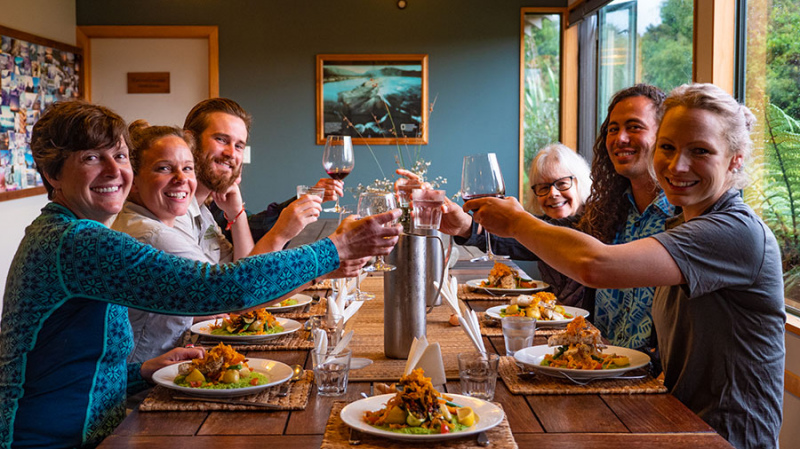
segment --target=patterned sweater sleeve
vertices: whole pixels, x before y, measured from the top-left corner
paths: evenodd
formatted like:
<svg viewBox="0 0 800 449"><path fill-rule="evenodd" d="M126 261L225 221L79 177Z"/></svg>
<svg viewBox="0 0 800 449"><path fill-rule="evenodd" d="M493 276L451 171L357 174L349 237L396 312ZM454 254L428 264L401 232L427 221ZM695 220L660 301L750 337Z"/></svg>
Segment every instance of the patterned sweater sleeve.
<svg viewBox="0 0 800 449"><path fill-rule="evenodd" d="M80 220L71 225L61 237L56 261L64 288L70 295L100 300L159 313L182 315L214 314L254 306L277 298L306 283L339 267L338 253L332 242L327 238L306 246L242 259L232 264L216 265L199 262L171 255L139 242L125 234L110 230L102 225L86 220Z"/></svg>

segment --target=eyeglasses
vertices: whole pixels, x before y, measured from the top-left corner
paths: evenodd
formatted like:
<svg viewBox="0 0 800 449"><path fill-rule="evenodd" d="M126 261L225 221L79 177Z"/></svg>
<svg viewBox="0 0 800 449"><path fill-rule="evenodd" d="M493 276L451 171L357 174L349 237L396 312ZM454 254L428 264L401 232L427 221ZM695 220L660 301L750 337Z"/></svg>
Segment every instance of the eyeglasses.
<svg viewBox="0 0 800 449"><path fill-rule="evenodd" d="M540 183L534 184L531 188L536 195L540 197L547 196L551 192L551 188L554 187L559 191L564 191L568 190L572 187L573 183L574 176L569 176L560 178L551 183Z"/></svg>

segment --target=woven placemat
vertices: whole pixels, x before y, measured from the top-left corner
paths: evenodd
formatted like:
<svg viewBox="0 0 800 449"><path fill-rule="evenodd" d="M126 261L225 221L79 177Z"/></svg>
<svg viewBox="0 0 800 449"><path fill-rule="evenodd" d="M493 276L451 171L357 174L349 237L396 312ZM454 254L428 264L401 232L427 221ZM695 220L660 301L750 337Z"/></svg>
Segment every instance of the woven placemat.
<svg viewBox="0 0 800 449"><path fill-rule="evenodd" d="M520 378L517 374L523 371L515 362L514 357L502 356L500 360L499 373L504 382L511 393L531 395L536 394L630 394L653 393L666 393L667 390L663 383L649 375L641 379L609 379L597 380L585 385L577 385L568 380L539 374L532 378Z"/></svg>
<svg viewBox="0 0 800 449"><path fill-rule="evenodd" d="M433 442L405 442L361 433L360 437L361 441L359 448L374 449L381 449L430 447L456 449L463 449L480 448L474 435ZM324 437L320 449L341 449L354 447L349 444L350 429L342 420L340 416L341 411L347 403L342 401L337 401L333 403L330 416L326 426ZM517 444L510 429L507 418L505 416L500 424L486 432L493 449L518 449ZM495 404L502 408L501 404Z"/></svg>
<svg viewBox="0 0 800 449"><path fill-rule="evenodd" d="M247 343L231 341L222 341L238 351L246 351L250 350L255 351L282 350L301 350L314 349L313 341L309 340L310 332L302 329L296 332L276 338L256 343ZM205 338L200 338L199 344L210 347L216 346L221 340Z"/></svg>
<svg viewBox="0 0 800 449"><path fill-rule="evenodd" d="M274 315L279 317L291 319L307 319L316 316L324 316L328 310L326 304L327 298L320 298L318 303L311 305L308 311L295 311L298 310L305 310L300 308L285 312L275 312Z"/></svg>
<svg viewBox="0 0 800 449"><path fill-rule="evenodd" d="M366 302L352 319L347 322L345 329L356 331L349 346L354 357L363 357L373 360L373 364L361 369L350 371L350 381L386 381L395 382L402 376L406 363L406 359L389 359L384 353L384 329L383 292L382 288L373 288L366 290L375 293L376 299ZM436 307L426 318L426 337L430 343L436 342L440 344L447 379L459 379L458 372L457 353L473 351L474 347L460 326L449 325L450 310L445 307ZM369 277L361 283L382 282L382 279Z"/></svg>
<svg viewBox="0 0 800 449"><path fill-rule="evenodd" d="M306 408L314 381L313 371L305 370L302 378L290 384L287 396L279 397L275 395L280 389L280 385L266 389L256 394L233 398L237 401L274 404L279 408L269 409L261 407L235 404L228 404L212 402L204 402L201 398L196 401L181 401L173 399L173 394L183 395L182 393L157 385L139 406L139 411L214 411L289 410L302 410Z"/></svg>
<svg viewBox="0 0 800 449"><path fill-rule="evenodd" d="M501 337L503 336L501 324L500 320L488 316L483 312L478 312L481 331L481 335L488 337ZM547 337L563 331L565 327L536 327L536 335Z"/></svg>

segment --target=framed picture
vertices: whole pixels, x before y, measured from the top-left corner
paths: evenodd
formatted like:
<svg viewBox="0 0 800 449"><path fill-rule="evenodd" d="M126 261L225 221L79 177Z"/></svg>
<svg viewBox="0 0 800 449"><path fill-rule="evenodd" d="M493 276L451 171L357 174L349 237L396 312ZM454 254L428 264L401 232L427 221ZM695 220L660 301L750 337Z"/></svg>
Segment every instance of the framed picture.
<svg viewBox="0 0 800 449"><path fill-rule="evenodd" d="M33 126L45 108L56 101L81 98L82 52L80 48L43 38L24 32L0 26L0 201L46 193L41 178L36 169L29 144Z"/></svg>
<svg viewBox="0 0 800 449"><path fill-rule="evenodd" d="M420 54L386 55L320 54L316 59L316 104L317 108L316 127L316 144L324 144L328 135L350 135L356 144L428 144L428 56Z"/></svg>

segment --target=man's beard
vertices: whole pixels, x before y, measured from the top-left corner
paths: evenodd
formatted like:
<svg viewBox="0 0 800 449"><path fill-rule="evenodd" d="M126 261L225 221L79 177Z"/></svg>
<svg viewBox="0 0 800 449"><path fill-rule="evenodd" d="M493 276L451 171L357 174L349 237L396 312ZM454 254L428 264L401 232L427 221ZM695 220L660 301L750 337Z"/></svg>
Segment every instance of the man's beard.
<svg viewBox="0 0 800 449"><path fill-rule="evenodd" d="M237 167L233 168L231 172L227 173L221 173L215 172L214 167L215 163L213 157L206 155L196 157L195 168L195 173L198 182L202 184L214 192L223 193L227 191L236 181L240 175L242 170L241 164ZM220 162L227 162L231 158L225 158Z"/></svg>

